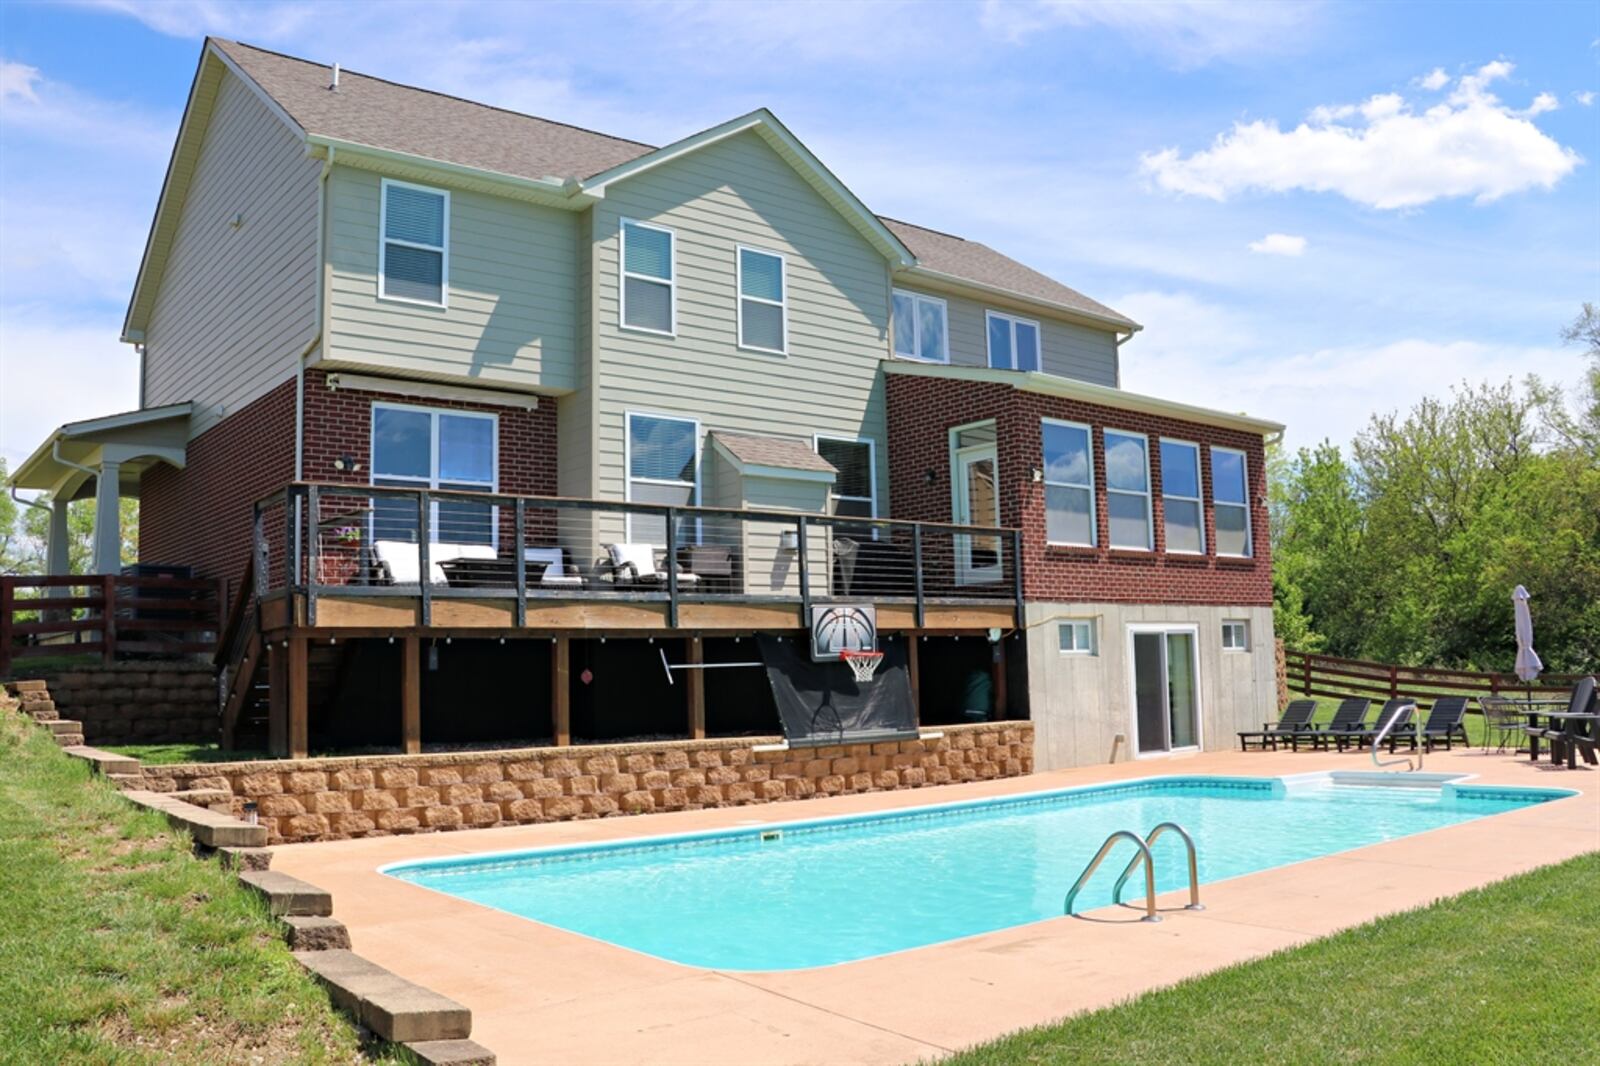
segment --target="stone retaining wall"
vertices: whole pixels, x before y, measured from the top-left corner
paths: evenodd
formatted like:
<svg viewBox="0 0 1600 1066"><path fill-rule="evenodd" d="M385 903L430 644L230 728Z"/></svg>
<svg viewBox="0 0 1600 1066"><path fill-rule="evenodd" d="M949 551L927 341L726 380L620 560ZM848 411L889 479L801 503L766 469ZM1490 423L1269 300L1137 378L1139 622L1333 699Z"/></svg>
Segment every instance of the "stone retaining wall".
<svg viewBox="0 0 1600 1066"><path fill-rule="evenodd" d="M350 838L749 804L1023 775L1032 771L1032 723L1017 721L945 727L941 738L775 751L754 750L780 738L748 738L414 755L393 755L145 767L143 787L155 791L205 789L231 792L233 815L242 816L246 801L254 801L272 843Z"/></svg>
<svg viewBox="0 0 1600 1066"><path fill-rule="evenodd" d="M151 661L79 668L54 674L47 678L51 695L61 716L82 722L86 742L91 745L153 743L200 743L219 739L220 715L214 668L209 663Z"/></svg>

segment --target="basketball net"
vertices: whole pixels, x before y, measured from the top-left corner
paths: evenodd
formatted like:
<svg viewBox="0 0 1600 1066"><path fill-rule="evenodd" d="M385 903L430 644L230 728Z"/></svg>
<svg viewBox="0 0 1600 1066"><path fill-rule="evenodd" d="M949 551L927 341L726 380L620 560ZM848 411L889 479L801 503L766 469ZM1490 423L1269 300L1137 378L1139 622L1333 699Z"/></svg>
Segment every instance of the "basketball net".
<svg viewBox="0 0 1600 1066"><path fill-rule="evenodd" d="M875 672L884 657L884 651L875 651L844 649L839 652L839 658L849 666L857 682L869 682L873 680Z"/></svg>

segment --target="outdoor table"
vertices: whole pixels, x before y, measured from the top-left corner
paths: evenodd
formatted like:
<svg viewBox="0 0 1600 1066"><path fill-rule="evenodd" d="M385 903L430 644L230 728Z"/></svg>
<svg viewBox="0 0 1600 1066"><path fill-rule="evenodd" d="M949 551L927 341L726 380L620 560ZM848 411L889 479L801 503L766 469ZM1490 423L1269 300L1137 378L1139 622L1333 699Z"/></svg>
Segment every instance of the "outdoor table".
<svg viewBox="0 0 1600 1066"><path fill-rule="evenodd" d="M515 560L503 558L488 559L465 557L441 560L437 563L445 575L449 585L453 587L482 588L510 588L515 586Z"/></svg>
<svg viewBox="0 0 1600 1066"><path fill-rule="evenodd" d="M1572 735L1575 726L1582 722L1600 722L1600 714L1581 712L1544 712L1542 716L1551 723L1560 722L1568 738L1561 743L1566 750L1566 761L1568 769L1575 769L1577 744L1573 742ZM1552 759L1556 759L1555 750L1555 743L1552 739ZM1533 748L1537 749L1537 737L1532 739ZM1530 714L1530 719L1536 717ZM1532 758L1537 759L1537 753Z"/></svg>

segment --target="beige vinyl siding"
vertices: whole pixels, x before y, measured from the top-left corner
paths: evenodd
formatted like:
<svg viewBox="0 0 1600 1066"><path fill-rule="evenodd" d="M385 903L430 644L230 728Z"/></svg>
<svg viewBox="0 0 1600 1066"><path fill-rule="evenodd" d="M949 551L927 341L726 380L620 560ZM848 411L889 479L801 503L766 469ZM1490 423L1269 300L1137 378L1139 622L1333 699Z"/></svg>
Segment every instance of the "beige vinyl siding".
<svg viewBox="0 0 1600 1066"><path fill-rule="evenodd" d="M558 491L563 496L588 497L593 495L593 458L594 404L592 358L594 308L592 298L594 248L590 235L593 224L593 212L585 212L579 217L573 259L576 298L573 385L575 392L559 399L557 428L558 448Z"/></svg>
<svg viewBox="0 0 1600 1066"><path fill-rule="evenodd" d="M951 365L988 366L986 311L990 310L1038 322L1041 334L1041 371L1055 375L1114 387L1118 385L1116 336L1114 332L1049 317L1020 303L998 300L981 300L920 285L897 284L895 288L905 291L925 293L945 300L948 305L950 360Z"/></svg>
<svg viewBox="0 0 1600 1066"><path fill-rule="evenodd" d="M146 330L144 402L147 407L192 400L196 406L191 432L197 433L260 396L294 372L297 359L316 337L318 160L308 159L297 136L238 78L226 72L221 81Z"/></svg>
<svg viewBox="0 0 1600 1066"><path fill-rule="evenodd" d="M447 308L438 308L378 298L378 277L382 177L375 172L335 165L328 178L328 256L331 278L324 358L330 365L367 368L443 381L558 392L574 389L578 303L576 263L579 215L508 198L440 186L449 190Z"/></svg>
<svg viewBox="0 0 1600 1066"><path fill-rule="evenodd" d="M624 413L631 410L699 418L703 435L718 429L810 440L814 434L869 437L877 441L878 485L888 486L885 410L880 361L887 351L888 281L882 257L756 134L747 132L616 184L594 208L597 414L596 495L621 496L624 486ZM619 328L619 231L624 218L667 227L675 234L677 335L668 338ZM783 253L786 263L789 353L778 355L740 350L737 345L736 245ZM887 494L880 492L879 508L887 514Z"/></svg>

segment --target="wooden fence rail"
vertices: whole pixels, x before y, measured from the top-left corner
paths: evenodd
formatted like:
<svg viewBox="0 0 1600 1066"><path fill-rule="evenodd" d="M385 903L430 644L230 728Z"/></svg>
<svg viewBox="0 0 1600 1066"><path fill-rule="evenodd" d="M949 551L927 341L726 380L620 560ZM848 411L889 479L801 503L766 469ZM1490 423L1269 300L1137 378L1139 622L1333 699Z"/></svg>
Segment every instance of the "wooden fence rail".
<svg viewBox="0 0 1600 1066"><path fill-rule="evenodd" d="M220 581L158 576L68 575L64 576L0 576L0 676L8 673L14 659L43 656L100 655L107 664L132 656L183 656L213 653L221 626L224 592Z"/></svg>
<svg viewBox="0 0 1600 1066"><path fill-rule="evenodd" d="M1305 695L1332 697L1368 696L1377 699L1412 699L1427 703L1441 696L1459 696L1532 695L1555 698L1567 693L1583 674L1544 674L1534 683L1525 683L1512 674L1407 666L1336 657L1285 649L1285 672L1289 688Z"/></svg>

